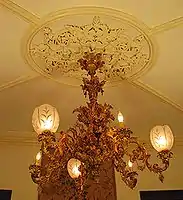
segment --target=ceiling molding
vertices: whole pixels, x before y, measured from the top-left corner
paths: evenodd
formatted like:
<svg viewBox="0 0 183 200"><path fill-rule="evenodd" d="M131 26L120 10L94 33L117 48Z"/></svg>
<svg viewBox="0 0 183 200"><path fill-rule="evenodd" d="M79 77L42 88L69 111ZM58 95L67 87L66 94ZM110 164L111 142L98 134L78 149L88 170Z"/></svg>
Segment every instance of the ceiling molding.
<svg viewBox="0 0 183 200"><path fill-rule="evenodd" d="M150 30L149 34L152 35L164 32L172 29L177 27L178 26L183 25L183 17L179 17L179 18L174 19L165 23L159 25L152 28L151 27L151 32Z"/></svg>
<svg viewBox="0 0 183 200"><path fill-rule="evenodd" d="M33 25L36 25L40 19L39 17L32 13L28 11L22 7L9 0L0 0L0 4L2 5L13 13L17 15L22 19L27 22Z"/></svg>
<svg viewBox="0 0 183 200"><path fill-rule="evenodd" d="M21 76L17 78L16 79L0 85L0 92L4 90L5 89L7 89L18 85L26 82L35 78L39 76L40 75L35 74L37 75L30 75L32 76L29 75L25 76Z"/></svg>
<svg viewBox="0 0 183 200"><path fill-rule="evenodd" d="M129 80L129 83L138 88L155 96L159 98L165 103L167 103L167 104L172 106L182 112L183 112L183 107L175 102L173 101L169 98L162 94L157 90L156 90L147 84L144 83L139 80L134 80L136 81L132 81L130 82Z"/></svg>
<svg viewBox="0 0 183 200"><path fill-rule="evenodd" d="M9 131L5 133L0 135L0 144L13 145L21 145L28 146L37 145L35 146L39 145L38 141L37 140L36 133L32 132L10 131Z"/></svg>
<svg viewBox="0 0 183 200"><path fill-rule="evenodd" d="M29 23L35 25L39 24L40 19L37 15L30 12L24 8L17 4L9 0L0 0L0 4L2 5L14 13L19 16L24 20ZM179 18L174 19L167 22L151 28L144 24L142 25L148 30L149 28L149 35L153 35L159 33L169 30L183 24L183 17L179 17ZM61 12L63 11L63 12L71 10L73 10L73 15L76 10L81 9L91 8L91 11L94 7L90 6L85 6L83 7L79 7L66 9L51 13L47 15L46 14L46 18L55 16L56 15L60 15ZM113 9L109 9L114 12L114 11L119 12L117 13L123 15L125 14L121 11L120 11ZM100 7L95 7L102 10L104 8ZM134 21L135 17L131 15L131 17ZM44 16L43 19L45 18Z"/></svg>
<svg viewBox="0 0 183 200"><path fill-rule="evenodd" d="M40 146L40 145L37 140L37 134L34 132L29 132L9 131L5 133L0 135L0 144L9 145L16 145L33 146ZM175 137L175 143L174 147L182 147L183 145L183 137ZM150 143L149 144L149 140L140 140L141 143L145 143L145 147L147 148L148 151L154 150L153 149ZM58 137L58 134L57 135Z"/></svg>

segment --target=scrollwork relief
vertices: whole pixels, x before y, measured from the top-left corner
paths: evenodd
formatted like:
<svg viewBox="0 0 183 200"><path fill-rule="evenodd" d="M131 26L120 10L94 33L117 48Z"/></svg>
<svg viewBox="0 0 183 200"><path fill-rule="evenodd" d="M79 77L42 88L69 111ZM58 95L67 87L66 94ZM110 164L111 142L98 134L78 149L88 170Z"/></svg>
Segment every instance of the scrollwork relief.
<svg viewBox="0 0 183 200"><path fill-rule="evenodd" d="M91 24L81 25L65 25L62 29L56 30L48 26L43 27L40 31L42 33L40 42L34 42L34 37L31 43L29 51L32 58L42 72L47 75L57 79L59 77L70 77L80 79L85 75L79 66L77 60L83 56L84 52L102 53L104 57L105 65L98 73L101 78L112 82L127 79L147 67L151 58L151 49L148 38L144 33L133 27L124 23L120 28L116 28L101 21L100 17L95 16Z"/></svg>

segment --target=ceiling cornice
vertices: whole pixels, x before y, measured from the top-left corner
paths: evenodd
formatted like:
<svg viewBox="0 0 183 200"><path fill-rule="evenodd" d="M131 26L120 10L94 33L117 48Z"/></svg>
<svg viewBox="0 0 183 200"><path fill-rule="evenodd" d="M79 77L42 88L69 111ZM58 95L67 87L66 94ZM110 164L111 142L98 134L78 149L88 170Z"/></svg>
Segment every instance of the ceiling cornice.
<svg viewBox="0 0 183 200"><path fill-rule="evenodd" d="M29 132L13 131L9 131L5 133L0 135L0 144L3 145L15 145L32 146L40 146L37 140L37 134L34 132ZM175 137L175 147L183 147L183 137ZM149 140L142 140L139 142L145 143L146 148L150 151L152 150L152 148ZM59 135L58 133L57 136Z"/></svg>
<svg viewBox="0 0 183 200"><path fill-rule="evenodd" d="M31 146L33 145L36 146L40 144L37 142L36 133L32 132L25 132L13 131L9 131L4 134L1 134L0 137L0 144L11 145L9 144L14 145L18 145Z"/></svg>
<svg viewBox="0 0 183 200"><path fill-rule="evenodd" d="M31 75L30 77L30 75L20 76L17 78L11 81L6 82L6 83L0 85L0 92L4 90L5 89L13 87L20 84L24 83L33 79L39 76L36 74L35 75Z"/></svg>
<svg viewBox="0 0 183 200"><path fill-rule="evenodd" d="M146 84L139 80L135 80L133 81L129 81L129 83L137 88L138 88L144 91L145 92L149 93L157 97L163 101L165 103L167 103L180 111L182 111L183 113L183 107L170 99L171 98L166 97L163 93L162 95L158 90L156 90L147 84Z"/></svg>
<svg viewBox="0 0 183 200"><path fill-rule="evenodd" d="M39 24L39 21L42 20L40 17L35 14L34 14L17 4L9 0L0 0L0 4L4 6L6 8L11 11L15 14L19 16L24 20L29 23L33 25L35 25ZM152 27L148 27L150 31L149 30L149 34L153 34L152 35L160 33L177 27L178 26L183 24L183 17L181 16L177 18L176 18L165 23L161 24L157 26ZM88 6L89 7L92 9L92 8L96 8L98 7ZM77 7L74 9L82 8L86 8L84 7ZM71 9L64 9L64 12L68 12L66 11ZM52 15L54 13L52 13L48 15ZM59 13L59 11L55 12L58 13ZM123 12L119 11L117 12L121 12L121 13ZM101 7L100 7L101 9L103 8ZM111 10L113 10L112 8Z"/></svg>
<svg viewBox="0 0 183 200"><path fill-rule="evenodd" d="M179 17L179 18L174 19L165 23L159 25L152 28L151 29L150 33L148 34L153 35L164 32L177 27L181 25L183 25L183 17Z"/></svg>
<svg viewBox="0 0 183 200"><path fill-rule="evenodd" d="M40 19L39 17L32 13L28 11L22 7L15 3L9 0L0 0L0 4L2 5L9 10L18 16L25 21L31 24L32 25L36 25Z"/></svg>

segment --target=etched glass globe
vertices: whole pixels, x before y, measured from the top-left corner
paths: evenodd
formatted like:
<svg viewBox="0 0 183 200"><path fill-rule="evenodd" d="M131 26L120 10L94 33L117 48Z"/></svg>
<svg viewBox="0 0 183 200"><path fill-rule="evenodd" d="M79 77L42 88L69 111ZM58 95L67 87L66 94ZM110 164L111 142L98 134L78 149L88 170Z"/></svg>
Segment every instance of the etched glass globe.
<svg viewBox="0 0 183 200"><path fill-rule="evenodd" d="M80 170L79 172L79 168L81 164L81 163L78 159L72 158L68 161L67 166L67 168L68 172L72 179L73 178L74 179L79 177L81 174Z"/></svg>
<svg viewBox="0 0 183 200"><path fill-rule="evenodd" d="M174 139L173 134L169 126L167 125L163 125L165 126L155 126L150 132L150 139L153 147L159 152L163 151L164 150L171 150L171 149L173 145Z"/></svg>
<svg viewBox="0 0 183 200"><path fill-rule="evenodd" d="M59 116L57 110L52 106L48 104L44 104L36 108L35 109L32 116L32 124L35 131L39 134L46 130L50 130L52 132L56 132L58 128L59 124Z"/></svg>

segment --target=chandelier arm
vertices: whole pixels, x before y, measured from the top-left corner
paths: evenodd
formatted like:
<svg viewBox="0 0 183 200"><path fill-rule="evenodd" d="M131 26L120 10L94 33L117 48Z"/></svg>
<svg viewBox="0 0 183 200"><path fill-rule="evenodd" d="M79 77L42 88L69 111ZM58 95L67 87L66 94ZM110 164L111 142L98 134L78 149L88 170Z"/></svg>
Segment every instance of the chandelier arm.
<svg viewBox="0 0 183 200"><path fill-rule="evenodd" d="M139 170L144 170L146 166L151 172L153 172L159 175L159 178L162 183L164 179L164 176L161 174L168 169L170 160L172 157L173 153L170 151L166 150L159 152L158 153L157 158L161 160L161 164L156 164L158 163L152 164L150 164L150 158L151 156L147 151L144 145L139 142L138 142L136 138L132 138L132 140L130 140L130 143L138 145L137 146L137 147L134 151L133 149L132 155L128 155L131 157L131 161L134 162L134 161L139 162L137 161L142 161L144 166L140 166Z"/></svg>
<svg viewBox="0 0 183 200"><path fill-rule="evenodd" d="M33 182L39 185L42 184L42 179L41 175L42 169L42 159L41 161L38 165L35 160L34 164L31 164L29 168L29 172L31 175L31 179L32 177ZM43 140L39 142L41 142L41 149L40 147L41 157L43 154L44 148L44 144Z"/></svg>
<svg viewBox="0 0 183 200"><path fill-rule="evenodd" d="M170 160L172 157L173 153L170 151L166 150L159 152L158 153L157 158L161 160L161 164L156 164L158 163L152 164L150 164L150 158L151 156L147 151L144 145L143 143L143 145L139 142L138 142L136 138L132 138L132 140L130 140L130 143L133 143L137 145L137 149L135 150L133 150L133 154L131 155L129 155L131 159L132 162L137 161L135 162L142 161L143 165L138 167L140 170L144 170L146 166L151 172L153 172L159 175L159 179L162 183L164 179L164 177L162 173L167 170L169 166Z"/></svg>
<svg viewBox="0 0 183 200"><path fill-rule="evenodd" d="M138 176L137 172L133 171L129 171L131 170L127 169L127 165L125 161L124 162L123 158L116 154L115 157L114 164L116 171L120 173L121 177L121 178L127 186L131 188L132 189L136 186L137 182L137 178L136 177Z"/></svg>
<svg viewBox="0 0 183 200"><path fill-rule="evenodd" d="M127 130L125 129L117 129L116 132L118 133L113 135L116 137L114 137L116 145L115 150L119 155L120 153L120 158L116 157L117 161L115 164L115 167L118 172L120 172L122 180L131 188L135 187L137 179L136 180L137 172L132 171L130 173L129 171L125 169L127 165L122 159L124 155L130 156L129 157L131 162L133 163L137 163L141 162L141 163L140 167L139 165L137 166L139 170L143 171L146 167L151 171L159 175L159 178L162 183L164 178L163 174L161 173L167 170L169 166L169 161L172 156L172 152L168 151L162 151L158 153L158 158L162 161L162 165L155 164L151 164L149 163L150 155L147 151L144 145L139 142L136 137L131 137L131 134L127 134ZM130 145L133 145L134 143L137 147L132 150L132 153L129 153L128 149ZM118 163L122 162L121 163L121 164Z"/></svg>
<svg viewBox="0 0 183 200"><path fill-rule="evenodd" d="M40 183L40 177L41 171L41 167L36 165L37 164L31 164L29 167L29 172L31 175L32 180L34 183L39 185Z"/></svg>
<svg viewBox="0 0 183 200"><path fill-rule="evenodd" d="M129 143L131 144L135 144L137 148L133 149L132 153L128 153L128 150L127 153L129 155L131 163L132 162L133 163L137 163L137 169L141 171L143 171L145 169L146 165L146 162L145 164L148 154L146 147L145 149L145 144L140 144L142 143L138 141L137 138L134 137L130 138Z"/></svg>
<svg viewBox="0 0 183 200"><path fill-rule="evenodd" d="M121 129L116 129L115 132L116 132L113 137L115 142L115 151L121 153L119 154L127 155L130 159L131 162L134 162L138 160L146 160L147 151L144 144L141 144L141 142L139 142L137 137L133 137L132 135L132 131L130 129L124 128L119 128ZM133 148L130 153L130 150L129 150L131 145L135 145L137 147L133 147ZM120 152L120 147L123 150L121 151Z"/></svg>
<svg viewBox="0 0 183 200"><path fill-rule="evenodd" d="M37 164L37 162L30 166L29 170L31 174L31 179L32 177L33 182L39 185L39 188L44 188L46 184L50 183L53 179L55 180L59 178L57 174L55 174L55 170L56 171L58 172L61 166L60 161L60 155L61 155L59 146L57 140L56 142L55 134L49 131L45 131L39 135L38 138L38 139L41 144L41 149L40 149L42 160L41 158L41 163Z"/></svg>
<svg viewBox="0 0 183 200"><path fill-rule="evenodd" d="M164 177L162 173L167 170L170 164L170 160L173 156L173 153L171 151L167 150L162 150L164 151L158 152L157 158L161 160L161 165L157 163L154 164L150 164L150 160L149 162L151 155L149 155L151 154L147 155L146 164L147 167L150 171L155 173L159 175L159 179L162 183L164 181Z"/></svg>

